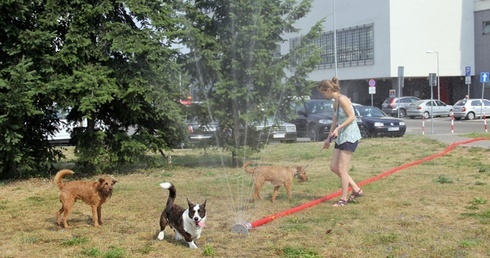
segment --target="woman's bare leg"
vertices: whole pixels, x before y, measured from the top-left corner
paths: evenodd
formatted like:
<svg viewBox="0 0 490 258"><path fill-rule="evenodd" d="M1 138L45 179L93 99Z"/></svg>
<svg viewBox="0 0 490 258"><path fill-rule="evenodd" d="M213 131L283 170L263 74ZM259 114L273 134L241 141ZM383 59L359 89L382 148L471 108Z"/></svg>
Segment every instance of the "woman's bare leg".
<svg viewBox="0 0 490 258"><path fill-rule="evenodd" d="M342 192L341 197L342 200L347 200L348 190L349 186L356 192L360 190L359 186L355 182L348 173L350 168L350 163L352 155L352 152L350 151L335 149L333 155L330 168L336 175L340 177L341 181Z"/></svg>

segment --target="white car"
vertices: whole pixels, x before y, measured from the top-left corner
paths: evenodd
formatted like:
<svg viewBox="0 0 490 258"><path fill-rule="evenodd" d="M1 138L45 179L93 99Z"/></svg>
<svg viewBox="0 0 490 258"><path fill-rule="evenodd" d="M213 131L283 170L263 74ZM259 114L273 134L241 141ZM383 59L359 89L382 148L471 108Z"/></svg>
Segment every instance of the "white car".
<svg viewBox="0 0 490 258"><path fill-rule="evenodd" d="M487 116L490 115L490 100L484 99L463 99L456 102L453 109L454 117L457 120L464 118L468 120L472 120L476 117L483 117L483 113Z"/></svg>
<svg viewBox="0 0 490 258"><path fill-rule="evenodd" d="M417 117L424 117L422 118L437 117L450 116L453 110L453 106L445 103L439 100L424 99L422 100L416 101L407 106L406 113L411 119Z"/></svg>
<svg viewBox="0 0 490 258"><path fill-rule="evenodd" d="M71 123L70 124L66 118L69 112L69 110L61 110L57 112L57 115L60 120L60 124L55 134L53 135L49 135L48 138L50 144L57 146L63 146L70 145L71 136L71 132L76 128L81 127L87 127L87 120L85 119L81 122Z"/></svg>

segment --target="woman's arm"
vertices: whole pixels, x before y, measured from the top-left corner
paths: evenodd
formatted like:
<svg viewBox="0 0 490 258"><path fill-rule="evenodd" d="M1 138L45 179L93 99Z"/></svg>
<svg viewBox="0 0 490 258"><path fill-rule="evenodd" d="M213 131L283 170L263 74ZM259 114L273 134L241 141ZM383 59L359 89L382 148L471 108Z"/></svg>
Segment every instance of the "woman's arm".
<svg viewBox="0 0 490 258"><path fill-rule="evenodd" d="M336 113L337 115L337 111L334 107L332 117L332 123L330 127L329 134L327 138L324 142L324 148L328 149L330 145L334 138L338 136L338 134L336 135L334 134L336 125L338 119ZM337 107L338 109L338 106Z"/></svg>

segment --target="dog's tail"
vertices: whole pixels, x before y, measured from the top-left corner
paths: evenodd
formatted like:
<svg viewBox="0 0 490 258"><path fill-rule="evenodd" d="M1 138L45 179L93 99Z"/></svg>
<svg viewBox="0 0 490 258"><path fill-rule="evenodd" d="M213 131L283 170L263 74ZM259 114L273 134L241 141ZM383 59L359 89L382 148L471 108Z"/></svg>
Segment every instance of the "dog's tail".
<svg viewBox="0 0 490 258"><path fill-rule="evenodd" d="M55 176L54 181L56 183L60 190L62 189L64 184L63 185L62 178L65 176L70 174L74 174L75 173L71 170L67 169L62 169L64 170L60 170Z"/></svg>
<svg viewBox="0 0 490 258"><path fill-rule="evenodd" d="M245 172L250 173L254 173L254 169L249 168L249 166L251 163L252 162L248 161L244 163L243 168L245 171Z"/></svg>
<svg viewBox="0 0 490 258"><path fill-rule="evenodd" d="M160 186L164 189L170 190L169 191L169 196L167 200L166 207L171 207L173 204L176 197L176 189L174 185L170 182L165 182L160 184Z"/></svg>

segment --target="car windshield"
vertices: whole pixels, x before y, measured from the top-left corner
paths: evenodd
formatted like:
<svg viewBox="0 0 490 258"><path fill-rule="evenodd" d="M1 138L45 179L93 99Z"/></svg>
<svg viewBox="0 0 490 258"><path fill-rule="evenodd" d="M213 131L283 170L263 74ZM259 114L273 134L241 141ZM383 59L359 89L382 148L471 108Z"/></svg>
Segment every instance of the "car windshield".
<svg viewBox="0 0 490 258"><path fill-rule="evenodd" d="M268 118L263 121L256 123L259 124L262 126L270 126L272 125L284 123L276 119L272 118Z"/></svg>
<svg viewBox="0 0 490 258"><path fill-rule="evenodd" d="M218 122L216 121L208 121L210 122L201 121L198 117L194 116L196 117L187 116L185 120L185 123L189 124L200 125L213 126L217 126Z"/></svg>
<svg viewBox="0 0 490 258"><path fill-rule="evenodd" d="M306 104L306 106L308 113L312 114L317 113L322 113L331 112L333 107L333 101L326 100L322 101L318 100L320 101L311 101Z"/></svg>
<svg viewBox="0 0 490 258"><path fill-rule="evenodd" d="M375 107L369 106L356 106L355 108L358 112L361 117L383 117L387 116L384 112L379 109Z"/></svg>
<svg viewBox="0 0 490 258"><path fill-rule="evenodd" d="M273 118L266 118L265 120L257 122L252 123L256 128L256 129L260 130L264 128L264 127L279 126L284 125L285 123L284 121Z"/></svg>

